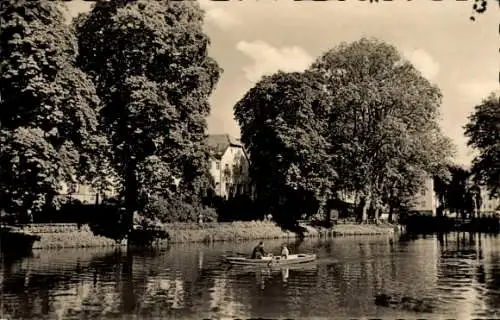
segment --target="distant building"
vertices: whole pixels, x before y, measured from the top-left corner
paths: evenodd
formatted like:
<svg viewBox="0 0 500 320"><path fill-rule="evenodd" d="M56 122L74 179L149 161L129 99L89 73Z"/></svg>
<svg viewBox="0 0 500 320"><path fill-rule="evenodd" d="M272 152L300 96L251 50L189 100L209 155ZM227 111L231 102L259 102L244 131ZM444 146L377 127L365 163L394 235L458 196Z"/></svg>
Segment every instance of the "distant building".
<svg viewBox="0 0 500 320"><path fill-rule="evenodd" d="M58 196L61 199L73 200L77 200L84 204L99 204L105 199L114 197L118 195L118 191L116 190L107 191L103 193L100 193L87 184L83 184L75 183L69 184L61 183L61 190Z"/></svg>
<svg viewBox="0 0 500 320"><path fill-rule="evenodd" d="M479 211L480 215L487 214L492 214L500 212L500 198L496 197L491 197L489 196L489 192L484 188L480 188L481 198L481 205L479 209Z"/></svg>
<svg viewBox="0 0 500 320"><path fill-rule="evenodd" d="M249 159L246 150L241 142L227 134L220 134L216 135L209 135L207 143L210 151L210 173L213 178L215 185L215 194L227 199L236 195L247 194L253 195L254 191L250 184L249 173ZM119 193L115 190L100 194L89 185L76 183L72 184L63 184L58 197L64 199L73 199L78 200L85 204L97 204L106 198L116 197ZM179 185L180 179L176 179L175 183Z"/></svg>
<svg viewBox="0 0 500 320"><path fill-rule="evenodd" d="M436 216L437 201L436 196L434 189L434 179L431 177L426 179L424 184L420 192L416 194L414 200L412 201L413 205L411 209L412 211L417 212L421 214Z"/></svg>
<svg viewBox="0 0 500 320"><path fill-rule="evenodd" d="M249 159L246 151L243 145L239 140L234 138L227 134L218 134L216 135L209 135L208 140L208 145L211 157L210 162L210 172L213 178L215 185L215 194L227 199L234 196L244 194L253 194L249 177Z"/></svg>
<svg viewBox="0 0 500 320"><path fill-rule="evenodd" d="M356 202L356 193L352 191L340 190L342 191L337 191L337 198L342 201L349 204L355 204Z"/></svg>

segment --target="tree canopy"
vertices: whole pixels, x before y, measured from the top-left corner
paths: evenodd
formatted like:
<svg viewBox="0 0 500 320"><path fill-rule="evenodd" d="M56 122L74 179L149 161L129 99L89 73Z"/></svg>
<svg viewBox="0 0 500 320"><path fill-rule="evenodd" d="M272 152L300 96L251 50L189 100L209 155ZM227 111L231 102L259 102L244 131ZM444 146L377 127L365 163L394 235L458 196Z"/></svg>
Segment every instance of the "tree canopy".
<svg viewBox="0 0 500 320"><path fill-rule="evenodd" d="M362 220L366 219L366 212L372 200L379 200L388 186L400 187L411 177L419 181L439 171L447 158L452 155L449 139L445 138L440 131L438 121L441 96L440 90L423 77L417 69L402 57L395 47L375 39L363 39L349 44L343 44L329 51L315 61L311 69L323 82L329 95L329 119L331 128L328 139L343 156L338 158L340 181L344 182L344 188L359 191L364 205Z"/></svg>
<svg viewBox="0 0 500 320"><path fill-rule="evenodd" d="M0 190L2 206L9 211L18 213L41 210L45 204L50 205L55 194L61 189L62 183L74 182L89 165L89 161L83 161L92 144L92 136L97 132L98 120L96 114L100 104L92 81L74 65L77 51L76 39L62 12L63 4L47 1L31 1L10 0L1 2L0 11L0 30L1 36L0 67L0 168Z"/></svg>
<svg viewBox="0 0 500 320"><path fill-rule="evenodd" d="M472 172L478 184L485 185L488 189L491 196L500 196L500 98L498 94L492 93L487 99L483 100L480 105L476 106L474 112L470 115L468 124L465 127L465 134L469 139L468 144L477 150L479 154L473 161Z"/></svg>
<svg viewBox="0 0 500 320"><path fill-rule="evenodd" d="M235 107L235 115L242 129L242 140L249 146L252 162L252 174L267 183L275 179L275 185L287 186L294 176L301 177L304 184L313 183L309 176L302 174L308 163L321 165L311 167L308 175L320 177L321 185L315 184L311 190L325 189L331 195L340 190L357 192L362 205L361 220L366 220L369 207L377 211L382 202L396 202L405 194L415 194L424 179L440 173L454 152L449 139L442 134L438 125L441 96L440 90L421 75L417 69L402 57L395 47L375 39L363 39L349 44L342 44L319 57L306 72L290 74L279 73L262 79ZM266 193L266 186L258 185Z"/></svg>
<svg viewBox="0 0 500 320"><path fill-rule="evenodd" d="M157 1L120 1L96 2L91 12L76 19L76 26L80 50L78 58L79 65L92 76L103 104L101 115L104 130L110 142L110 163L120 176L130 220L131 212L141 208L150 196L157 196L174 189L176 177L181 179L181 188L193 195L201 185L209 161L205 142L206 120L210 110L208 98L218 80L221 71L216 62L207 55L209 40L203 31L203 13L197 2Z"/></svg>
<svg viewBox="0 0 500 320"><path fill-rule="evenodd" d="M436 193L440 200L440 209L447 209L453 212L465 214L474 212L475 207L474 203L475 195L476 195L477 206L479 207L481 199L480 191L476 185L471 182L471 172L463 167L456 165L450 165L448 169L450 173L450 179L446 180L438 177L434 180Z"/></svg>
<svg viewBox="0 0 500 320"><path fill-rule="evenodd" d="M332 151L329 144L324 138L326 122L317 116L321 112L321 91L310 74L277 72L277 74L264 78L241 99L235 106L235 117L241 128L242 140L248 148L251 160L251 175L256 184L259 198L267 203L269 207L276 207L285 199L292 201L297 198L312 199L324 203L331 189L331 185L335 176L332 165ZM302 214L301 210L308 210L299 206L288 208L288 215L295 214ZM280 215L275 209L274 213Z"/></svg>

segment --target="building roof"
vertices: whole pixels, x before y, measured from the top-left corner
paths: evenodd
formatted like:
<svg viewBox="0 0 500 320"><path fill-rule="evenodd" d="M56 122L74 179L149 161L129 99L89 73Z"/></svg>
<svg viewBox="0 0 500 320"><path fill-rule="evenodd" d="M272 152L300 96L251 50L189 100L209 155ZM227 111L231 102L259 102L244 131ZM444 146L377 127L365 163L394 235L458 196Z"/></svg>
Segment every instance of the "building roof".
<svg viewBox="0 0 500 320"><path fill-rule="evenodd" d="M207 142L209 149L214 157L220 159L224 153L230 146L237 147L244 149L244 147L240 140L230 136L229 134L217 134L213 135L209 135Z"/></svg>

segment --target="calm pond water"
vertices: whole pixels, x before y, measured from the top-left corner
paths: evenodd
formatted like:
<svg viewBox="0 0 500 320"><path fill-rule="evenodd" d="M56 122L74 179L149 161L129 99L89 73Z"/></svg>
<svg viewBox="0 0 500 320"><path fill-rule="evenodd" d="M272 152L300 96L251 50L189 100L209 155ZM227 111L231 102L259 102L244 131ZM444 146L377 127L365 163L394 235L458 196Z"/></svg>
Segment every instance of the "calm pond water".
<svg viewBox="0 0 500 320"><path fill-rule="evenodd" d="M301 243L290 243L292 251L318 253L318 262L298 267L274 270L243 267L229 267L221 263L220 256L227 253L250 252L255 242L228 243L209 245L177 245L161 251L122 253L103 249L95 250L83 249L48 251L35 251L31 257L10 261L4 259L0 268L0 319L147 319L258 318L366 318L445 319L500 318L500 237L454 233L441 237L433 236L408 240L398 236L368 237L347 237L324 240L306 240ZM375 298L380 295L390 296L393 301L407 300L402 304L379 305ZM282 241L266 241L266 249L277 252Z"/></svg>

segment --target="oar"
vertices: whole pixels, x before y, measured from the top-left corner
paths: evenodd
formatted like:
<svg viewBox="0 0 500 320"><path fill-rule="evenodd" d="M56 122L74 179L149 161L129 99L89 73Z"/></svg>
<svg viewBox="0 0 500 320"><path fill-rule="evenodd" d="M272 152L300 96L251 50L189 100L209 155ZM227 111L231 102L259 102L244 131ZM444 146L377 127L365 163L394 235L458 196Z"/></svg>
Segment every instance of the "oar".
<svg viewBox="0 0 500 320"><path fill-rule="evenodd" d="M247 256L247 257L251 255L247 253L245 253L238 252L234 254L238 255ZM272 253L272 257L275 257L280 255L274 255L276 254Z"/></svg>
<svg viewBox="0 0 500 320"><path fill-rule="evenodd" d="M236 252L235 254L238 255L245 256L249 256L249 254L247 253Z"/></svg>

